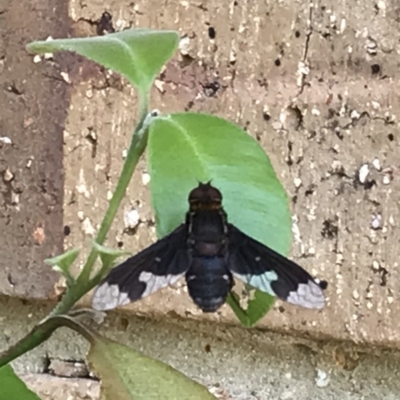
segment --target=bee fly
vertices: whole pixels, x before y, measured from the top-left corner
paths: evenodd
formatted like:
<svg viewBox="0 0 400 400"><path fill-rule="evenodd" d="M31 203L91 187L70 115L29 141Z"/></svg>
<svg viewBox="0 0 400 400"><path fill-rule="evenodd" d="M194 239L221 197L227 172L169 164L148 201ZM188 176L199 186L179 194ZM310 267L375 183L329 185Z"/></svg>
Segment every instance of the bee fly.
<svg viewBox="0 0 400 400"><path fill-rule="evenodd" d="M190 192L188 200L190 207L185 221L167 236L112 269L95 291L92 301L93 308L99 310L107 310L122 306L145 297L185 276L189 294L197 306L205 312L214 312L223 305L229 292L234 284L233 277L240 279L253 287L290 303L308 308L323 308L325 303L323 291L328 285L325 281L314 280L309 273L299 266L273 250L248 236L227 221L227 216L222 207L222 194L209 183L201 184Z"/></svg>

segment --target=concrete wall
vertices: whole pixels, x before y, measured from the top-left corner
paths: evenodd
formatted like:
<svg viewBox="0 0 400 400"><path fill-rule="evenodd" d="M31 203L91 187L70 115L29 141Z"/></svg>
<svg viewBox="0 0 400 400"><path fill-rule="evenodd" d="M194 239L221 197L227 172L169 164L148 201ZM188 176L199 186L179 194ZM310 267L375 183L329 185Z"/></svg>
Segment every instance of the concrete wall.
<svg viewBox="0 0 400 400"><path fill-rule="evenodd" d="M1 294L0 324L4 325L0 349L8 345L28 327L25 320L36 323L64 283L42 263L42 259L79 243L86 243L96 230L118 176L134 122L136 102L134 91L123 80L84 60L66 54L36 64L22 47L32 39L96 34L96 22L107 9L117 30L132 26L175 29L185 36L180 52L161 74L152 95L152 106L164 112L186 110L211 112L236 122L257 138L268 153L292 201L294 240L291 257L329 282L329 306L321 312L302 310L281 303L252 331L242 329L228 307L207 318L196 310L181 284L163 291L109 318L103 333L139 347L212 386L219 385L236 399L296 398L345 399L400 398L397 374L399 338L399 325L396 318L399 311L398 222L400 218L398 146L400 21L400 7L396 1L279 1L220 2L202 1L82 2L53 0L4 4L1 50L1 136L10 137L12 144L0 143L3 203L0 225L6 234L0 242L0 251L4 261L0 267L0 290ZM147 186L143 181L147 163L142 159L107 243L112 247L122 246L134 253L156 239ZM43 374L55 360L83 360L85 344L64 331L14 364L19 372L40 374L28 379L47 388ZM133 207L138 209L141 222L134 236L124 234L123 213ZM360 172L370 172L360 182ZM96 144L88 137L95 134ZM209 38L213 27L215 38Z"/></svg>

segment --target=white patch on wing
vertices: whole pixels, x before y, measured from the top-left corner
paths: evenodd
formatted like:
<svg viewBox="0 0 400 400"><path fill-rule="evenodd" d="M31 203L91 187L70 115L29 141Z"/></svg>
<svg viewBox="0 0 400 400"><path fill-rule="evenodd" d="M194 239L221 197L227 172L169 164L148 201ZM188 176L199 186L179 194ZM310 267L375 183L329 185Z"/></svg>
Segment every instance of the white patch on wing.
<svg viewBox="0 0 400 400"><path fill-rule="evenodd" d="M314 281L309 280L307 284L299 284L297 290L290 292L288 297L286 301L292 304L299 305L306 308L313 308L322 309L325 304L325 298L322 290Z"/></svg>
<svg viewBox="0 0 400 400"><path fill-rule="evenodd" d="M246 274L246 275L233 272L234 276L255 288L256 288L264 292L273 296L276 296L274 292L271 287L271 282L278 280L278 275L272 270L264 273L260 275L256 275Z"/></svg>
<svg viewBox="0 0 400 400"><path fill-rule="evenodd" d="M130 301L128 293L122 292L121 293L117 284L111 285L105 282L96 289L93 296L92 301L92 308L96 310L102 311L114 309L114 308L128 304Z"/></svg>
<svg viewBox="0 0 400 400"><path fill-rule="evenodd" d="M158 290L176 282L184 275L184 273L176 275L163 275L165 276L156 275L150 272L144 271L139 275L139 281L145 283L146 287L145 291L141 295L142 298L147 296L157 291Z"/></svg>

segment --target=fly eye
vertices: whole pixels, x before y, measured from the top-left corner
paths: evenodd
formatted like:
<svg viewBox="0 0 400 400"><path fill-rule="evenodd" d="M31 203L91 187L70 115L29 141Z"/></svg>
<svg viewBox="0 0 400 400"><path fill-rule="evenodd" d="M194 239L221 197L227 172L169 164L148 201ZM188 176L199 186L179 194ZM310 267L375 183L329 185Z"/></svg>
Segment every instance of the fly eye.
<svg viewBox="0 0 400 400"><path fill-rule="evenodd" d="M199 197L201 196L201 192L200 192L196 189L195 189L190 192L192 193L190 193L188 198L189 202L199 201Z"/></svg>
<svg viewBox="0 0 400 400"><path fill-rule="evenodd" d="M219 190L211 186L209 183L205 184L200 183L198 187L192 190L189 195L188 200L190 204L194 204L195 202L202 203L207 203L211 202L216 203L221 203L222 199L222 196Z"/></svg>

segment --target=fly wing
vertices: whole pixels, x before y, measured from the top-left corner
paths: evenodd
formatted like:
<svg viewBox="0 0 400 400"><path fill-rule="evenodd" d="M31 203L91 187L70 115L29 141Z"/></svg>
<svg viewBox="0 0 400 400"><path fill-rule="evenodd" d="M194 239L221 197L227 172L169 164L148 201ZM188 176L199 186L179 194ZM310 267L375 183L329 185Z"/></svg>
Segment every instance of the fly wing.
<svg viewBox="0 0 400 400"><path fill-rule="evenodd" d="M149 295L162 288L174 283L182 277L188 269L191 263L191 256L186 247L186 226L183 224L167 236L112 269L96 289L93 295L92 302L92 307L97 310L109 310L138 300Z"/></svg>
<svg viewBox="0 0 400 400"><path fill-rule="evenodd" d="M231 224L228 224L228 259L227 263L234 276L255 288L293 304L308 308L315 308L320 309L324 307L325 303L325 299L323 291L327 286L327 282L314 280L311 275L300 266L266 246L248 236Z"/></svg>

